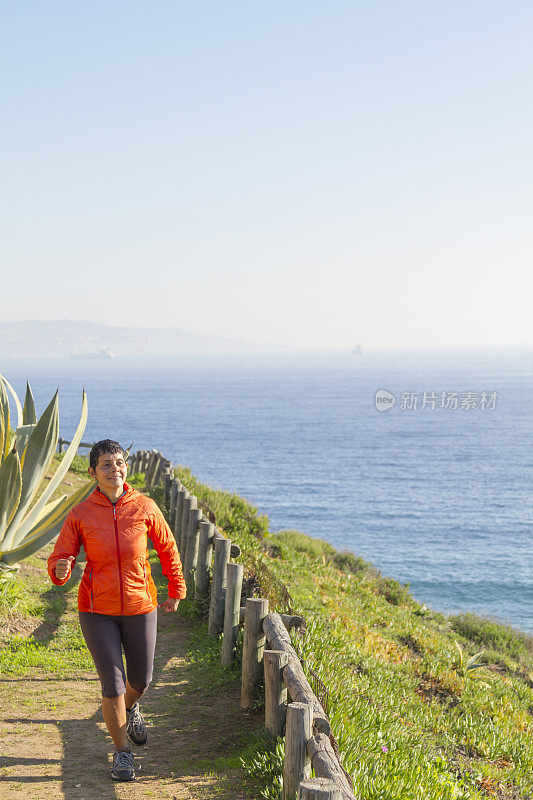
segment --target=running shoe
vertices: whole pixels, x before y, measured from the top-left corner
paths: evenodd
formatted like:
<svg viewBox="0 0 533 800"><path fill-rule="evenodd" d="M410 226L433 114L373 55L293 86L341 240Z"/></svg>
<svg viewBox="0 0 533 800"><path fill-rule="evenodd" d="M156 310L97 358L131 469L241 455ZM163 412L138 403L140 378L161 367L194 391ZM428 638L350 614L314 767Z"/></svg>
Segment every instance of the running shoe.
<svg viewBox="0 0 533 800"><path fill-rule="evenodd" d="M144 745L147 740L147 731L144 719L140 711L138 702L135 702L129 711L126 709L127 717L126 735L132 743L138 746Z"/></svg>
<svg viewBox="0 0 533 800"><path fill-rule="evenodd" d="M128 750L117 750L113 755L113 765L109 776L116 781L132 781L135 777L135 766L140 770L140 765L136 764L132 753Z"/></svg>

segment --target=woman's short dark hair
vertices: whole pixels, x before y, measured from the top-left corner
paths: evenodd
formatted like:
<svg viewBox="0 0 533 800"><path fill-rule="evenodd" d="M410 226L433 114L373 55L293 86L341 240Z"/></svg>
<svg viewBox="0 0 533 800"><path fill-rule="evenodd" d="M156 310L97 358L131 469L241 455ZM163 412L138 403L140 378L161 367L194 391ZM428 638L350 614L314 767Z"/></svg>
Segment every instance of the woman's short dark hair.
<svg viewBox="0 0 533 800"><path fill-rule="evenodd" d="M90 452L89 457L90 467L94 470L98 463L100 456L104 453L108 453L112 454L117 453L122 453L125 457L125 452L121 445L116 441L108 439L103 439L94 444Z"/></svg>

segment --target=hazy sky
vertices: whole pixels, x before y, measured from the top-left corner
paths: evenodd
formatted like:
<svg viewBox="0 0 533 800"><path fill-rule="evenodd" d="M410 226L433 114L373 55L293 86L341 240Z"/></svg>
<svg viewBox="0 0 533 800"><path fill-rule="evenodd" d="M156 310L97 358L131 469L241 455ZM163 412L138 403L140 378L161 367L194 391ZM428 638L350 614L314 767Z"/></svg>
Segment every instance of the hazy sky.
<svg viewBox="0 0 533 800"><path fill-rule="evenodd" d="M2 260L9 286L1 305L0 319L86 319L117 324L172 326L257 341L316 347L411 345L498 345L532 343L532 64L533 2L479 1L266 2L97 0L25 3L0 2L2 120L0 130L2 169Z"/></svg>

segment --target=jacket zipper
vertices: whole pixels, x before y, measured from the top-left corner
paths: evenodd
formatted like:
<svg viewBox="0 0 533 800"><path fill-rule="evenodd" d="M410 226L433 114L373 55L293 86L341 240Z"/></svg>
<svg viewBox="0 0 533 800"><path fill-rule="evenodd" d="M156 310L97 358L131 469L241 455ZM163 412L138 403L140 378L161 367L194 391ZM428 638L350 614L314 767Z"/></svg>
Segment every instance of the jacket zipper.
<svg viewBox="0 0 533 800"><path fill-rule="evenodd" d="M143 566L144 575L145 589L148 596L150 600L152 599L150 593L147 579L146 570L146 563L144 563Z"/></svg>
<svg viewBox="0 0 533 800"><path fill-rule="evenodd" d="M115 534L117 551L117 555L119 575L120 596L121 600L121 615L125 614L124 613L124 605L123 590L122 571L121 560L119 544L118 527L116 515L116 509L113 504L113 515Z"/></svg>
<svg viewBox="0 0 533 800"><path fill-rule="evenodd" d="M93 613L93 594L92 577L92 573L93 571L92 568L89 574L90 592L90 613Z"/></svg>

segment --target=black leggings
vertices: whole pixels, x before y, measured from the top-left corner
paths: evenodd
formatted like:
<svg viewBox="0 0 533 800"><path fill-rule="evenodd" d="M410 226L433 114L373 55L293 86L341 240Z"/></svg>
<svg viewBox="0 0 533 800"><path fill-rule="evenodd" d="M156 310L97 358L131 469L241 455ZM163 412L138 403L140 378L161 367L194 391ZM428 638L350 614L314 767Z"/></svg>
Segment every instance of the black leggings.
<svg viewBox="0 0 533 800"><path fill-rule="evenodd" d="M123 663L121 645L124 650L128 683L138 692L144 692L152 679L153 663L157 629L157 609L147 614L115 616L85 612L79 612L80 626L88 648L93 658L100 679L103 696L107 698L123 695L126 690L126 675Z"/></svg>

